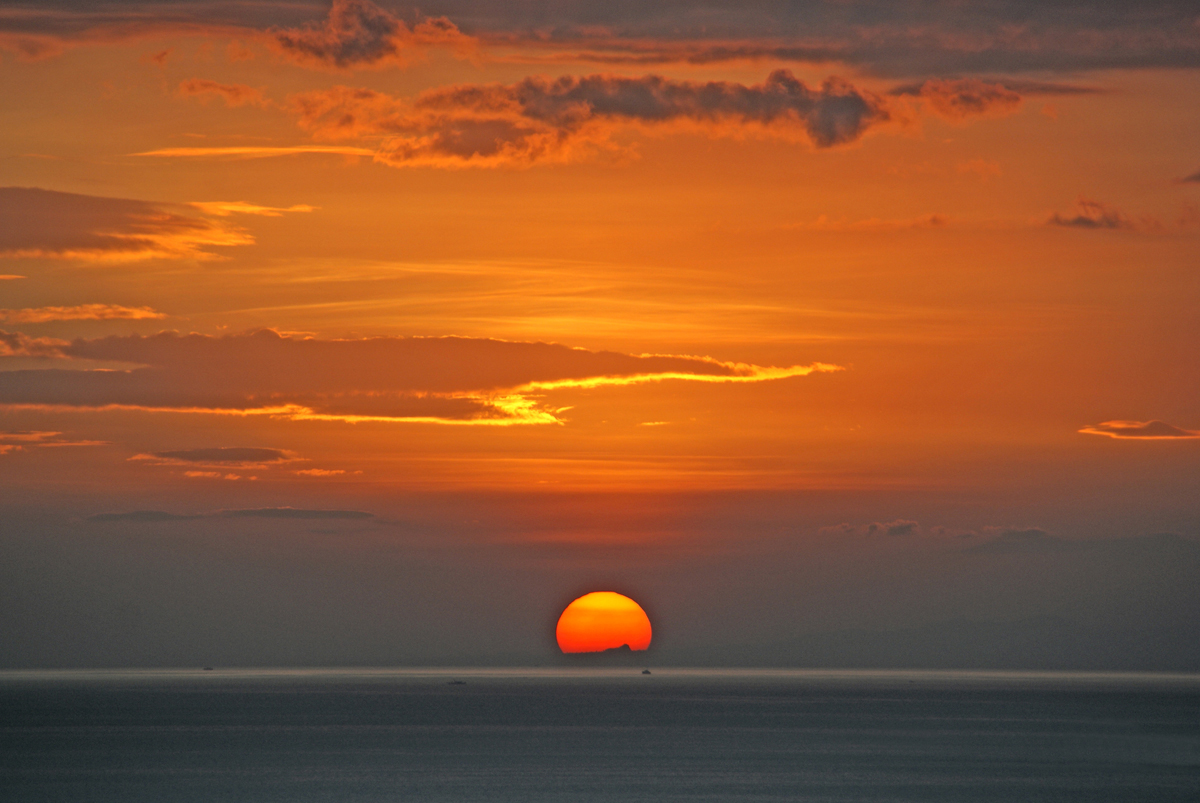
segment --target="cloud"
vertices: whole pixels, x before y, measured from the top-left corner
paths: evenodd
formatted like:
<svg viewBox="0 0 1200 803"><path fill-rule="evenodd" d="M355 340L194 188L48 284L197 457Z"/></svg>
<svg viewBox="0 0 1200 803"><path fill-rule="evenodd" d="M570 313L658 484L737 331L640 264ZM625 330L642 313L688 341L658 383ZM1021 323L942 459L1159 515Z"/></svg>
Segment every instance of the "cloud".
<svg viewBox="0 0 1200 803"><path fill-rule="evenodd" d="M0 454L7 454L29 448L50 447L71 447L109 445L107 441L83 440L72 440L61 437L63 433L55 431L43 431L25 430L23 431L0 431Z"/></svg>
<svg viewBox="0 0 1200 803"><path fill-rule="evenodd" d="M199 97L203 99L210 97L220 97L227 107L237 107L249 105L263 107L270 105L269 101L265 98L261 90L239 84L223 84L211 80L199 79L191 79L181 82L178 88L179 94L186 97Z"/></svg>
<svg viewBox="0 0 1200 803"><path fill-rule="evenodd" d="M375 518L373 513L355 510L327 509L309 509L286 507L268 508L223 510L215 515L226 518L257 518L280 519L322 520L339 519L351 519L358 520Z"/></svg>
<svg viewBox="0 0 1200 803"><path fill-rule="evenodd" d="M554 389L624 385L671 380L728 383L758 382L839 370L837 366L821 364L772 367L719 361L704 357L594 352L553 344L462 338L371 338L351 340L321 340L264 330L253 334L221 337L168 333L76 340L56 348L62 358L130 363L139 367L128 370L27 370L0 372L0 404L71 409L132 408L146 411L268 416L296 420L381 421L504 425L560 422L557 411L540 404L541 394Z"/></svg>
<svg viewBox="0 0 1200 803"><path fill-rule="evenodd" d="M86 517L86 521L107 523L112 522L134 522L147 523L185 521L203 518L203 515L183 515L154 510L137 510L125 512L113 512L96 514Z"/></svg>
<svg viewBox="0 0 1200 803"><path fill-rule="evenodd" d="M1090 230L1127 230L1153 234L1178 233L1193 230L1200 226L1200 212L1192 205L1185 203L1175 221L1168 224L1153 216L1143 215L1136 218L1131 217L1109 204L1080 197L1075 214L1052 213L1044 222L1049 225Z"/></svg>
<svg viewBox="0 0 1200 803"><path fill-rule="evenodd" d="M1168 0L1155 0L1134 6L1115 2L1050 4L1021 0L942 0L900 4L883 0L845 0L807 3L682 1L665 3L590 5L586 17L580 5L568 2L497 5L467 1L452 6L472 10L472 31L495 46L509 45L508 58L514 62L634 64L705 64L756 61L789 61L816 64L840 63L880 76L941 76L1143 68L1200 66L1200 37L1188 5ZM448 6L439 7L457 18Z"/></svg>
<svg viewBox="0 0 1200 803"><path fill-rule="evenodd" d="M475 43L455 23L478 39L481 57L519 63L639 65L756 62L836 63L879 76L910 77L1044 73L1118 69L1200 67L1200 34L1191 4L1172 0L1048 3L1031 0L928 0L918 3L897 3L892 0L839 0L835 2L781 3L776 0L667 0L651 3L582 3L572 0L519 3L490 0L441 0L421 7L436 15L408 24L366 0L341 0L332 4L323 18L313 20L314 4L275 0L210 3L168 3L140 0L109 3L59 0L0 9L0 46L25 59L49 58L71 47L157 36L204 35L266 41L277 52L297 63L327 69L378 67L409 62L436 46L467 54Z"/></svg>
<svg viewBox="0 0 1200 803"><path fill-rule="evenodd" d="M1148 422L1115 420L1081 428L1078 432L1086 434L1100 435L1116 439L1159 440L1168 440L1200 438L1200 431L1183 429L1161 421L1153 420Z"/></svg>
<svg viewBox="0 0 1200 803"><path fill-rule="evenodd" d="M945 80L932 79L917 85L909 85L893 89L891 94L898 96L910 96L920 98L931 111L944 118L954 121L962 121L970 117L985 116L1003 116L1015 112L1020 106L1022 99L1021 95L1000 83L989 83L976 79Z"/></svg>
<svg viewBox="0 0 1200 803"><path fill-rule="evenodd" d="M339 469L330 470L313 468L315 469L310 469L298 470L292 473L300 476L321 477L326 477L346 474L345 470Z"/></svg>
<svg viewBox="0 0 1200 803"><path fill-rule="evenodd" d="M918 522L904 519L897 519L889 522L872 522L867 524L857 525L846 523L820 528L820 533L838 535L869 535L884 534L892 536L904 536L913 535L922 531Z"/></svg>
<svg viewBox="0 0 1200 803"><path fill-rule="evenodd" d="M394 166L485 167L571 161L612 146L611 135L619 126L659 127L670 124L699 127L714 135L754 129L771 136L806 139L821 149L856 141L874 126L891 118L884 98L831 77L818 88L811 88L781 69L756 86L723 81L691 82L650 75L635 78L609 75L566 76L555 79L532 77L516 84L460 85L432 89L406 101L373 90L338 87L295 95L290 99L300 125L319 139L374 138L380 142L374 159Z"/></svg>
<svg viewBox="0 0 1200 803"><path fill-rule="evenodd" d="M988 542L971 547L964 551L970 554L1052 553L1070 551L1077 548L1076 543L1050 535L1047 531L1036 527L1010 527L1008 528L985 528L985 532L994 533L995 537Z"/></svg>
<svg viewBox="0 0 1200 803"><path fill-rule="evenodd" d="M310 145L299 146L228 146L206 147L184 147L164 148L132 154L136 156L168 158L222 158L243 159L270 158L297 155L338 155L356 157L376 157L376 149L344 146Z"/></svg>
<svg viewBox="0 0 1200 803"><path fill-rule="evenodd" d="M1197 171L1179 180L1180 183L1200 183L1200 170Z"/></svg>
<svg viewBox="0 0 1200 803"><path fill-rule="evenodd" d="M31 448L53 445L79 445L79 444L63 441L59 437L62 433L55 431L41 431L25 430L23 431L0 431L0 455L5 455Z"/></svg>
<svg viewBox="0 0 1200 803"><path fill-rule="evenodd" d="M445 17L428 17L411 26L368 0L334 0L324 21L297 29L276 29L271 32L273 47L280 53L301 65L329 69L349 69L378 67L391 64L403 66L430 47L436 46L452 48L462 53L469 52L475 43Z"/></svg>
<svg viewBox="0 0 1200 803"><path fill-rule="evenodd" d="M68 341L51 338L34 338L18 332L9 332L0 330L0 357L29 357L62 358L62 348L68 345Z"/></svg>
<svg viewBox="0 0 1200 803"><path fill-rule="evenodd" d="M188 204L206 214L219 217L227 217L233 214L245 214L269 217L280 217L286 213L303 213L315 211L316 207L303 204L286 207L272 207L253 204L242 201L236 202L195 202Z"/></svg>
<svg viewBox="0 0 1200 803"><path fill-rule="evenodd" d="M210 248L249 245L255 240L248 232L224 219L231 212L247 211L226 203L225 210L204 214L204 203L197 206L81 195L34 188L0 187L0 258L68 259L102 263L127 262L154 258L171 259L216 259Z"/></svg>
<svg viewBox="0 0 1200 803"><path fill-rule="evenodd" d="M168 316L149 307L130 307L108 304L87 304L69 307L45 307L10 310L0 308L0 319L13 323L39 323L53 321L82 320L144 320L161 319Z"/></svg>
<svg viewBox="0 0 1200 803"><path fill-rule="evenodd" d="M189 521L201 519L224 518L246 519L251 518L304 520L362 520L375 518L375 514L356 510L332 509L313 509L286 507L270 507L265 508L220 510L215 512L196 514L176 514L155 510L139 510L124 512L112 512L96 514L86 517L87 521L103 523L122 522L133 522L152 523Z"/></svg>
<svg viewBox="0 0 1200 803"><path fill-rule="evenodd" d="M826 215L820 215L814 222L793 224L787 228L817 231L894 231L917 229L944 228L952 222L949 217L939 214L929 214L920 217L904 219L889 219L873 218L853 220L841 219L831 219Z"/></svg>
<svg viewBox="0 0 1200 803"><path fill-rule="evenodd" d="M1135 229L1137 224L1113 206L1097 201L1080 198L1077 203L1077 210L1075 215L1054 213L1046 221L1048 225L1088 229Z"/></svg>
<svg viewBox="0 0 1200 803"><path fill-rule="evenodd" d="M246 467L258 467L273 463L285 462L294 459L289 452L277 449L244 447L215 447L180 450L170 450L132 456L130 460L151 462L160 465L187 465L192 464L215 465L228 465Z"/></svg>
<svg viewBox="0 0 1200 803"><path fill-rule="evenodd" d="M26 276L13 274L0 274L0 281L5 281L25 279L27 278Z"/></svg>

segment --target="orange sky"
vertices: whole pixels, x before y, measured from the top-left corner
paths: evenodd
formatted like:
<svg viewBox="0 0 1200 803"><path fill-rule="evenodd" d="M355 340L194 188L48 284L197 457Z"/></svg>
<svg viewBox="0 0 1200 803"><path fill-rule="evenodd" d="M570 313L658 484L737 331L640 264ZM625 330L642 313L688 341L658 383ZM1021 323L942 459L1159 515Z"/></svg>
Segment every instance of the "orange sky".
<svg viewBox="0 0 1200 803"><path fill-rule="evenodd" d="M247 577L261 566L239 549L171 540L173 531L212 532L215 540L243 519L297 527L295 551L279 561L349 561L324 590L345 600L356 549L381 549L397 562L411 548L451 577L457 567L533 574L525 622L504 633L539 646L562 597L593 582L630 588L679 617L679 633L705 632L690 596L723 586L767 639L832 628L917 626L971 607L960 597L937 599L941 556L1003 542L1021 531L1042 539L1031 552L1166 533L1191 544L1200 526L1200 18L1172 3L1139 17L1107 3L1073 5L1055 17L1035 3L925 3L908 18L885 3L612 5L584 11L567 2L540 9L462 0L420 12L366 1L166 6L0 3L0 481L13 563L33 572L28 599L74 587L69 606L166 604L151 570L129 568L163 549L225 554ZM125 598L120 562L83 590L48 556L44 532L102 538L103 513L146 535L125 567L140 579ZM440 660L478 635L458 580L429 583L429 600L457 595L462 611L410 622L419 651L388 660ZM832 561L827 601L862 589L866 602L806 607L797 619L793 582L756 580L780 561ZM1 663L70 661L74 614L37 605L47 635L0 657ZM1083 596L1024 602L998 591L971 614L985 620L1080 614ZM865 590L890 551L908 544L912 596L889 603ZM336 661L388 640L369 627L355 644L293 654L279 646L247 661ZM134 633L96 661L154 661ZM385 527L321 537L365 520L408 522L394 544ZM735 643L736 613L710 614L721 643ZM378 584L346 616L363 618L386 594ZM260 512L331 509L362 518Z"/></svg>

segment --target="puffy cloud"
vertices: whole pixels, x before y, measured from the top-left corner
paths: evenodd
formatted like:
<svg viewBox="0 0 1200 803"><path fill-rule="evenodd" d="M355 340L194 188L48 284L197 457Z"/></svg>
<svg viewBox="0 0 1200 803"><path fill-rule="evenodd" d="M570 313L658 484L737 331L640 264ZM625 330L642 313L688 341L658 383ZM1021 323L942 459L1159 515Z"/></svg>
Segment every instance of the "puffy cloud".
<svg viewBox="0 0 1200 803"><path fill-rule="evenodd" d="M1136 223L1116 208L1106 203L1080 198L1077 203L1077 209L1074 215L1054 213L1045 221L1050 225L1087 229L1132 229L1137 227Z"/></svg>
<svg viewBox="0 0 1200 803"><path fill-rule="evenodd" d="M125 262L155 258L174 259L184 258L207 259L216 258L209 248L252 244L255 240L248 232L224 219L231 212L249 211L234 204L224 204L226 210L204 213L214 204L174 204L73 194L34 188L0 187L0 258L72 259L93 262ZM307 211L309 207L297 207L283 211Z"/></svg>
<svg viewBox="0 0 1200 803"><path fill-rule="evenodd" d="M1080 197L1074 214L1053 213L1044 222L1049 225L1088 230L1127 230L1153 234L1160 234L1193 230L1200 226L1200 214L1193 205L1184 203L1176 221L1165 222L1154 216L1144 215L1133 218L1110 204Z"/></svg>
<svg viewBox="0 0 1200 803"><path fill-rule="evenodd" d="M774 136L805 138L822 148L856 141L872 127L890 118L886 100L834 77L813 89L785 70L777 70L756 86L723 81L691 82L650 75L635 78L610 75L532 77L515 84L459 85L430 90L408 101L371 90L340 87L300 94L291 98L301 126L319 139L379 138L377 160L394 165L475 166L520 165L543 161L567 161L608 144L614 128L623 125L658 126L672 123L699 126L718 134L731 126L752 126Z"/></svg>
<svg viewBox="0 0 1200 803"><path fill-rule="evenodd" d="M150 337L128 336L74 341L57 349L66 358L123 362L141 366L130 370L29 370L0 372L0 404L85 408L126 407L146 410L236 415L263 415L302 420L365 420L487 424L560 423L555 410L542 407L537 398L546 391L560 388L620 385L669 380L731 383L764 381L840 369L824 364L775 368L686 356L634 355L573 349L562 345L461 338L371 338L355 340L326 340L283 336L267 329L250 335L219 337L165 333Z"/></svg>
<svg viewBox="0 0 1200 803"><path fill-rule="evenodd" d="M1079 433L1099 435L1117 439L1131 439L1148 440L1200 438L1200 431L1183 429L1162 421L1154 420L1145 422L1139 421L1113 420L1079 429Z"/></svg>
<svg viewBox="0 0 1200 803"><path fill-rule="evenodd" d="M149 307L128 307L110 304L87 304L63 308L59 306L21 309L0 309L0 319L13 323L39 323L53 321L80 320L146 320L161 319L168 316Z"/></svg>
<svg viewBox="0 0 1200 803"><path fill-rule="evenodd" d="M277 29L272 32L275 49L299 64L324 68L347 69L406 63L416 54L431 46L451 47L461 52L471 49L473 40L465 35L446 17L429 17L411 26L368 0L334 0L324 21L298 29Z"/></svg>
<svg viewBox="0 0 1200 803"><path fill-rule="evenodd" d="M236 107L250 105L264 107L270 104L261 90L240 84L223 84L215 81L203 79L191 79L181 82L178 88L179 94L188 97L198 97L202 98L217 97L221 98L228 107Z"/></svg>

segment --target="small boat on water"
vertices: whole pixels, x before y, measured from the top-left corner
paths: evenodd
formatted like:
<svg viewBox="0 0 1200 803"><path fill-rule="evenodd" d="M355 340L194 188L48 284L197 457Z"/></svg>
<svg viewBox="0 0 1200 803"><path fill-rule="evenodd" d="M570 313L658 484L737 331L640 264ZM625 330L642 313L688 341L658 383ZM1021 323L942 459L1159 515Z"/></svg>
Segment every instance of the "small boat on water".
<svg viewBox="0 0 1200 803"><path fill-rule="evenodd" d="M643 675L648 675L652 674L650 670L645 668L642 672Z"/></svg>

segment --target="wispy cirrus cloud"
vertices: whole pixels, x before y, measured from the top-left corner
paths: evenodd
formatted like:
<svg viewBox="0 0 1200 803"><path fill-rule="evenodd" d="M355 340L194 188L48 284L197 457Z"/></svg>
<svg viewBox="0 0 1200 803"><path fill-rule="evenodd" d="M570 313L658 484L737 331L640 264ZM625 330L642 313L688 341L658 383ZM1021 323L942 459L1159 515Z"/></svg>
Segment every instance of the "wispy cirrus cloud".
<svg viewBox="0 0 1200 803"><path fill-rule="evenodd" d="M652 382L752 383L840 370L836 365L819 364L772 367L719 361L703 357L594 352L552 344L461 338L371 338L356 340L327 340L285 336L266 330L254 334L223 337L166 333L150 337L133 336L78 340L57 347L61 358L124 362L140 366L129 370L29 370L0 372L0 405L49 409L131 409L144 411L243 416L268 416L293 420L362 421L491 425L562 423L561 411L544 405L540 395L556 389L622 386Z"/></svg>
<svg viewBox="0 0 1200 803"><path fill-rule="evenodd" d="M996 117L1011 114L1021 106L1022 95L1002 83L996 82L991 83L976 79L945 80L941 79L931 79L920 84L898 87L890 91L892 95L903 97L915 97L923 101L932 112L946 119L957 121L986 116Z"/></svg>
<svg viewBox="0 0 1200 803"><path fill-rule="evenodd" d="M86 304L73 306L55 306L19 309L0 309L0 320L12 323L38 323L54 321L94 320L153 320L167 318L166 314L160 312L150 307L129 307L111 304Z"/></svg>
<svg viewBox="0 0 1200 803"><path fill-rule="evenodd" d="M74 194L27 187L0 187L0 259L64 259L98 263L115 263L154 259L217 259L211 248L251 245L255 240L247 230L227 220L231 214L279 214L297 211L311 211L312 207L273 208L238 202L165 203Z"/></svg>
<svg viewBox="0 0 1200 803"><path fill-rule="evenodd" d="M0 431L0 455L4 455L25 450L46 447L66 447L107 445L106 441L86 440L76 440L63 437L63 432L53 431L25 430L21 431Z"/></svg>
<svg viewBox="0 0 1200 803"><path fill-rule="evenodd" d="M269 106L270 102L265 96L262 90L240 84L227 84L205 79L188 79L180 83L177 90L180 95L186 97L197 97L203 100L214 97L220 98L227 107L256 106L261 107Z"/></svg>
<svg viewBox="0 0 1200 803"><path fill-rule="evenodd" d="M1112 420L1079 429L1079 433L1105 436L1116 439L1155 440L1171 440L1200 438L1200 431L1184 429L1165 422L1156 420L1146 421Z"/></svg>

